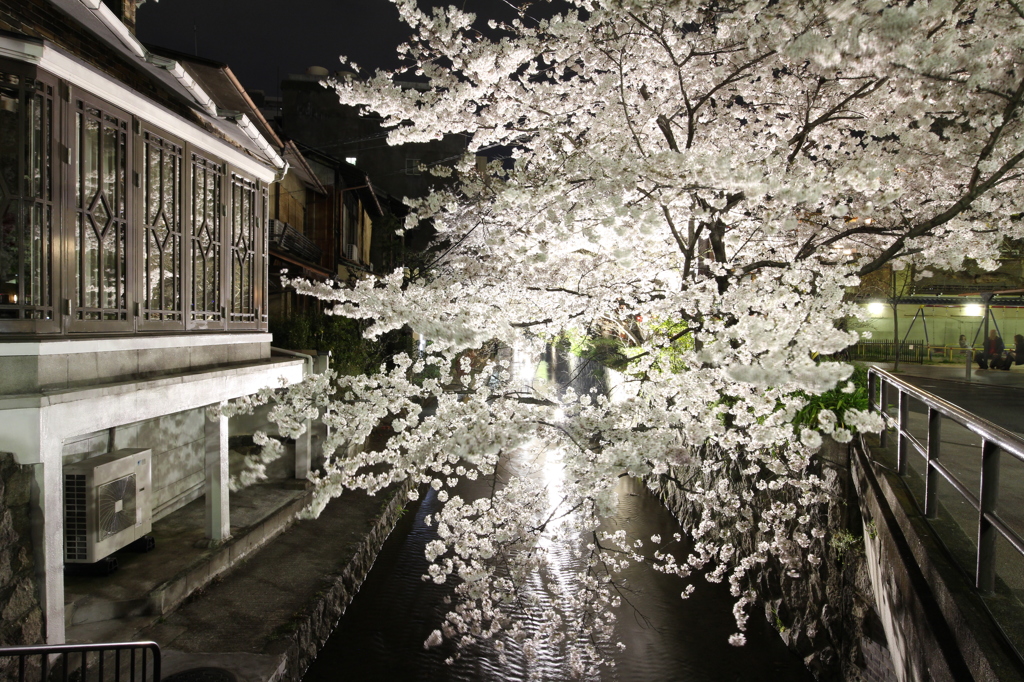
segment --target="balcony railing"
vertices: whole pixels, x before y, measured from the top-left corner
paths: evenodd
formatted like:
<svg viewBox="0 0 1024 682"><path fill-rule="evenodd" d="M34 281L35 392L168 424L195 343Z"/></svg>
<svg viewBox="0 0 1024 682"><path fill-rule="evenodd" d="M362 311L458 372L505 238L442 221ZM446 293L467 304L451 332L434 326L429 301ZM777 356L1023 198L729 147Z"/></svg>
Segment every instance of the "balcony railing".
<svg viewBox="0 0 1024 682"><path fill-rule="evenodd" d="M1024 491L1024 438L906 382L883 369L869 369L869 396L871 409L882 413L892 434L882 431L879 451L873 452L873 458L880 461L892 456L890 438L895 437L895 468L920 508L928 524L975 587L987 607L1020 656L1024 649L1024 631L1019 627L1024 609L1024 507L1019 503Z"/></svg>
<svg viewBox="0 0 1024 682"><path fill-rule="evenodd" d="M84 682L94 681L99 682L161 682L161 654L159 646L154 642L140 641L117 643L45 645L10 647L0 647L0 678L20 682L26 682L31 679L46 682L53 680Z"/></svg>
<svg viewBox="0 0 1024 682"><path fill-rule="evenodd" d="M271 218L269 239L273 247L281 251L298 257L310 263L319 264L323 250L318 245L298 230L287 223Z"/></svg>

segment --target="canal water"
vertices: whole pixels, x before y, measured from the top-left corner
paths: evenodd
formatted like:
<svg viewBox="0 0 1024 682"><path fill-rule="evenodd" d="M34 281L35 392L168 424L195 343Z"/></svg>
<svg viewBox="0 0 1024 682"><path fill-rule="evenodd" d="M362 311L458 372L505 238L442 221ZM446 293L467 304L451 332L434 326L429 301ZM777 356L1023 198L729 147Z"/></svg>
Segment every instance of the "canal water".
<svg viewBox="0 0 1024 682"><path fill-rule="evenodd" d="M419 504L411 505L386 542L364 584L305 677L304 682L399 680L437 681L571 680L569 669L556 645L543 650L529 663L509 641L504 664L492 643L468 648L451 664L445 662L455 651L446 645L425 650L423 643L443 620L453 588L420 579L427 570L424 548L437 534L423 522L427 515L436 514L442 504L430 488ZM736 630L731 610L733 602L726 586L697 579L695 592L686 601L679 597L684 585L679 578L654 571L648 565L635 563L625 573L629 601L619 608L614 639L627 646L614 654L615 667L602 667L599 679L612 681L761 682L811 682L813 678L799 659L786 648L776 632L760 614L751 612L745 647L732 647L726 639ZM622 477L617 488L618 504L611 516L603 520L605 530L625 529L630 536L648 538L656 534L666 538L681 530L674 518L641 482ZM585 391L592 382L572 363L547 355L552 377ZM554 550L556 562L567 578L577 569L569 551ZM460 489L459 493L468 498L473 491Z"/></svg>

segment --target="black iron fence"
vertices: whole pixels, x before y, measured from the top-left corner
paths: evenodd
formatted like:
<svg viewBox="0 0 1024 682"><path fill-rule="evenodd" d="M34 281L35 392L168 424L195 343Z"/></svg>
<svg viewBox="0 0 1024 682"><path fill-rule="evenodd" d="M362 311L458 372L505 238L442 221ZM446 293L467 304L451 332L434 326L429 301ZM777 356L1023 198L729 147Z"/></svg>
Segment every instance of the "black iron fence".
<svg viewBox="0 0 1024 682"><path fill-rule="evenodd" d="M61 682L161 682L161 655L159 646L155 642L141 641L117 643L47 645L10 647L0 647L0 679L6 680L50 682L57 680Z"/></svg>
<svg viewBox="0 0 1024 682"><path fill-rule="evenodd" d="M897 344L900 346L900 362L920 363L929 358L929 348L922 340L910 340L900 343L889 340L865 340L857 343L849 349L849 360L866 361L892 362L895 357Z"/></svg>

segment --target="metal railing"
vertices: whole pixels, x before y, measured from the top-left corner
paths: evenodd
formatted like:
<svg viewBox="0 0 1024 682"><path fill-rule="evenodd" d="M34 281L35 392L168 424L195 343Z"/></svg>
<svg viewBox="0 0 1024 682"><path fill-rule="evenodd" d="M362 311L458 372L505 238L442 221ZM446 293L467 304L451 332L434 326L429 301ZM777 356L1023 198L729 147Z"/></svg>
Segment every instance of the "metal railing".
<svg viewBox="0 0 1024 682"><path fill-rule="evenodd" d="M274 219L269 219L269 241L278 248L301 258L311 263L319 264L322 254L322 249L311 239L306 236L299 230L284 222Z"/></svg>
<svg viewBox="0 0 1024 682"><path fill-rule="evenodd" d="M116 643L43 645L32 646L0 647L0 677L21 682L31 679L37 679L41 682L53 680L83 682L95 681L132 682L161 682L161 655L159 645L150 641Z"/></svg>
<svg viewBox="0 0 1024 682"><path fill-rule="evenodd" d="M897 343L891 340L869 340L858 342L848 349L849 360L864 361L893 361L898 346L901 362L914 363L922 363L929 358L929 346L920 340L910 340Z"/></svg>
<svg viewBox="0 0 1024 682"><path fill-rule="evenodd" d="M983 594L993 593L996 581L996 542L1001 535L1020 555L1024 555L1024 541L996 511L1000 492L1000 460L1003 453L1024 463L1024 440L1011 432L920 389L884 370L872 367L869 371L869 407L883 415L888 425L894 427L897 439L897 474L906 476L909 457L913 450L925 460L924 489L924 514L927 519L935 520L939 513L937 494L942 478L972 507L977 516L977 530L973 541L976 548L975 587ZM941 418L949 419L980 437L980 479L977 490L972 490L942 463L941 440ZM912 397L927 407L927 440L922 444L909 430L909 405ZM896 394L897 417L893 418L886 410L894 390ZM880 446L885 449L888 445L888 433L883 429Z"/></svg>

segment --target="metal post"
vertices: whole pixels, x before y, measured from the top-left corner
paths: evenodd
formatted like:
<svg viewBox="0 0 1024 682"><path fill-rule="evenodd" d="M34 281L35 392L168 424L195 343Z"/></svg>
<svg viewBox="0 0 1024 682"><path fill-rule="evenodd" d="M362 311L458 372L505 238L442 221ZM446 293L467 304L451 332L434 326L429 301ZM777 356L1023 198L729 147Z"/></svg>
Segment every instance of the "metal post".
<svg viewBox="0 0 1024 682"><path fill-rule="evenodd" d="M932 464L939 459L941 438L941 412L929 406L928 411L928 429L927 454L925 484L925 517L933 519L937 517L937 497L940 474Z"/></svg>
<svg viewBox="0 0 1024 682"><path fill-rule="evenodd" d="M888 415L887 409L888 407L888 384L884 378L880 378L880 409L883 414ZM888 441L888 427L884 426L880 435L880 447L883 448L887 447Z"/></svg>
<svg viewBox="0 0 1024 682"><path fill-rule="evenodd" d="M965 374L967 380L970 380L972 375L973 353L973 348L969 348L965 350L966 361Z"/></svg>
<svg viewBox="0 0 1024 682"><path fill-rule="evenodd" d="M990 370L992 359L988 356L989 338L989 322L991 294L982 294L982 298L985 305L983 328L984 330L983 345L982 356Z"/></svg>
<svg viewBox="0 0 1024 682"><path fill-rule="evenodd" d="M978 540L976 582L976 587L983 593L992 593L995 583L995 567L997 531L987 519L986 514L994 513L998 500L1001 450L995 442L984 439L982 449L982 460Z"/></svg>
<svg viewBox="0 0 1024 682"><path fill-rule="evenodd" d="M898 430L897 435L898 439L897 454L897 473L903 476L906 472L908 445L906 432L908 427L909 397L902 389L899 389L898 402Z"/></svg>

